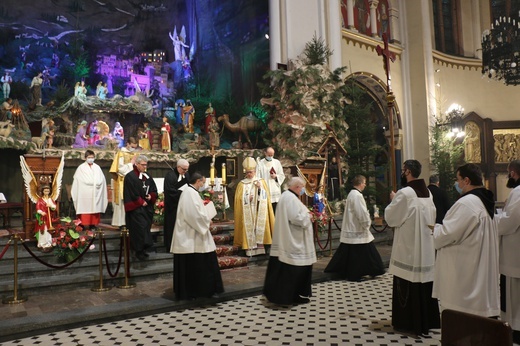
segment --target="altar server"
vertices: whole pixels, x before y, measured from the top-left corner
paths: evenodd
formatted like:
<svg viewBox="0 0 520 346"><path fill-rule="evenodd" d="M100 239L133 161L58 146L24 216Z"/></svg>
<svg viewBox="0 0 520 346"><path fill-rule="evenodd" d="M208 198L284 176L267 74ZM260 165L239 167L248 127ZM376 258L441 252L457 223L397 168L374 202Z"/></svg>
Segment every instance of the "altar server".
<svg viewBox="0 0 520 346"><path fill-rule="evenodd" d="M441 309L450 309L487 317L498 316L500 312L499 303L499 276L498 233L496 221L494 217L494 194L483 186L482 173L479 166L469 163L458 168L456 173L458 185L462 190L462 195L449 210L445 217L442 224L435 224L433 237L435 246L437 250L433 296L439 299Z"/></svg>
<svg viewBox="0 0 520 346"><path fill-rule="evenodd" d="M308 303L312 294L311 282L312 276L312 266L316 261L316 256L313 237L313 228L309 209L301 202L300 197L304 192L305 182L300 177L293 177L288 183L288 190L283 192L277 207L277 213L273 235L273 239L263 292L266 297L270 302L283 305Z"/></svg>
<svg viewBox="0 0 520 346"><path fill-rule="evenodd" d="M210 231L211 220L216 212L213 207L213 214L209 214L199 193L204 187L205 177L196 172L191 175L189 182L180 188L182 192L179 199L177 214L170 252L174 254L174 273L173 286L176 300L194 299L200 297L214 297L224 291L216 253L216 246Z"/></svg>
<svg viewBox="0 0 520 346"><path fill-rule="evenodd" d="M79 165L74 175L71 191L71 195L76 213L85 227L95 228L100 222L100 214L105 213L108 202L106 179L99 165L94 163L95 155L92 150L86 150L85 155L85 162Z"/></svg>

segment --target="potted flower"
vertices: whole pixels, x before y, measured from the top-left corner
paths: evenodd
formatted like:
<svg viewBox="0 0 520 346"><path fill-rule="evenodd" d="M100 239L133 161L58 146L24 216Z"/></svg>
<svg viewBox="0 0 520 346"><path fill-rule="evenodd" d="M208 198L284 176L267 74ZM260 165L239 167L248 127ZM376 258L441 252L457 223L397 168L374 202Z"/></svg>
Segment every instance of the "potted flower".
<svg viewBox="0 0 520 346"><path fill-rule="evenodd" d="M68 263L72 261L87 249L87 247L91 244L91 240L94 236L93 232L89 230L85 231L81 225L81 220L76 220L72 221L69 217L61 219L62 223L57 228L56 234L57 236L53 239L52 244L54 248L54 255L58 257L59 261ZM91 245L91 250L95 245Z"/></svg>

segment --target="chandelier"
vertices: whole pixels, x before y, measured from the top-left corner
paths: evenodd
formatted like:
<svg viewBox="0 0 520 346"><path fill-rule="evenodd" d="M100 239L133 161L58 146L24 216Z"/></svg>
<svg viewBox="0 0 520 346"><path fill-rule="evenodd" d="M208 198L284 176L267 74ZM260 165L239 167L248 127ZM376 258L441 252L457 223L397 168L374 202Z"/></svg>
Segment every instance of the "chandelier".
<svg viewBox="0 0 520 346"><path fill-rule="evenodd" d="M436 125L446 130L446 137L451 138L461 138L465 136L465 133L463 127L464 108L457 104L452 104L446 112L443 121L439 121Z"/></svg>
<svg viewBox="0 0 520 346"><path fill-rule="evenodd" d="M504 16L497 19L491 25L491 30L484 30L482 37L482 74L488 78L501 81L507 85L516 85L520 84L520 20Z"/></svg>

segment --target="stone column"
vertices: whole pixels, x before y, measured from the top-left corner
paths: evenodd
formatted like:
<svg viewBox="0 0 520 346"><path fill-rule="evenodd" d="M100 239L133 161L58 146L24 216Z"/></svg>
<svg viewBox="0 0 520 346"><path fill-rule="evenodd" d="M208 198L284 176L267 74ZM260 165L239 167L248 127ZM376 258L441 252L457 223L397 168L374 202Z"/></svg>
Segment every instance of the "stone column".
<svg viewBox="0 0 520 346"><path fill-rule="evenodd" d="M354 0L347 0L347 28L353 31L357 31L356 27L355 29L354 18Z"/></svg>
<svg viewBox="0 0 520 346"><path fill-rule="evenodd" d="M281 29L280 6L280 0L269 0L269 32L270 64L270 70L276 70L278 63L282 63L281 44Z"/></svg>
<svg viewBox="0 0 520 346"><path fill-rule="evenodd" d="M377 0L370 0L369 2L370 10L370 14L371 32L371 36L374 37L378 37L377 28L377 15L376 11L379 1Z"/></svg>
<svg viewBox="0 0 520 346"><path fill-rule="evenodd" d="M329 60L329 66L332 71L342 66L342 58L341 35L341 7L340 0L330 0L326 2L328 7L326 10L328 20L326 21L328 26L328 42L329 46L333 53Z"/></svg>

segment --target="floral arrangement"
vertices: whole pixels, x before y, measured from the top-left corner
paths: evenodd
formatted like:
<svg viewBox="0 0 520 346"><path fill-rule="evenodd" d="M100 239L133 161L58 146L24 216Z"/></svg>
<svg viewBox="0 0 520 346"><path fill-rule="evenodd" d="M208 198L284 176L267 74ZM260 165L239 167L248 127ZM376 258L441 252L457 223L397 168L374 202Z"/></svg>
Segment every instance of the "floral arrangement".
<svg viewBox="0 0 520 346"><path fill-rule="evenodd" d="M164 193L159 193L156 201L154 205L154 208L153 223L157 225L164 225Z"/></svg>
<svg viewBox="0 0 520 346"><path fill-rule="evenodd" d="M71 221L69 217L60 219L65 223L59 225L56 232L57 236L51 241L54 248L54 253L61 261L68 262L73 260L87 249L94 235L93 231L84 231L80 220ZM91 250L95 246L91 245Z"/></svg>
<svg viewBox="0 0 520 346"><path fill-rule="evenodd" d="M311 208L308 209L310 209L311 219L312 221L315 225L316 230L321 233L327 231L328 231L329 221L329 216L325 210L321 211L321 212L315 207Z"/></svg>
<svg viewBox="0 0 520 346"><path fill-rule="evenodd" d="M208 204L209 202L213 202L217 211L221 211L223 207L223 192L215 191L213 189L209 189L204 191L200 193L204 203L204 205Z"/></svg>

